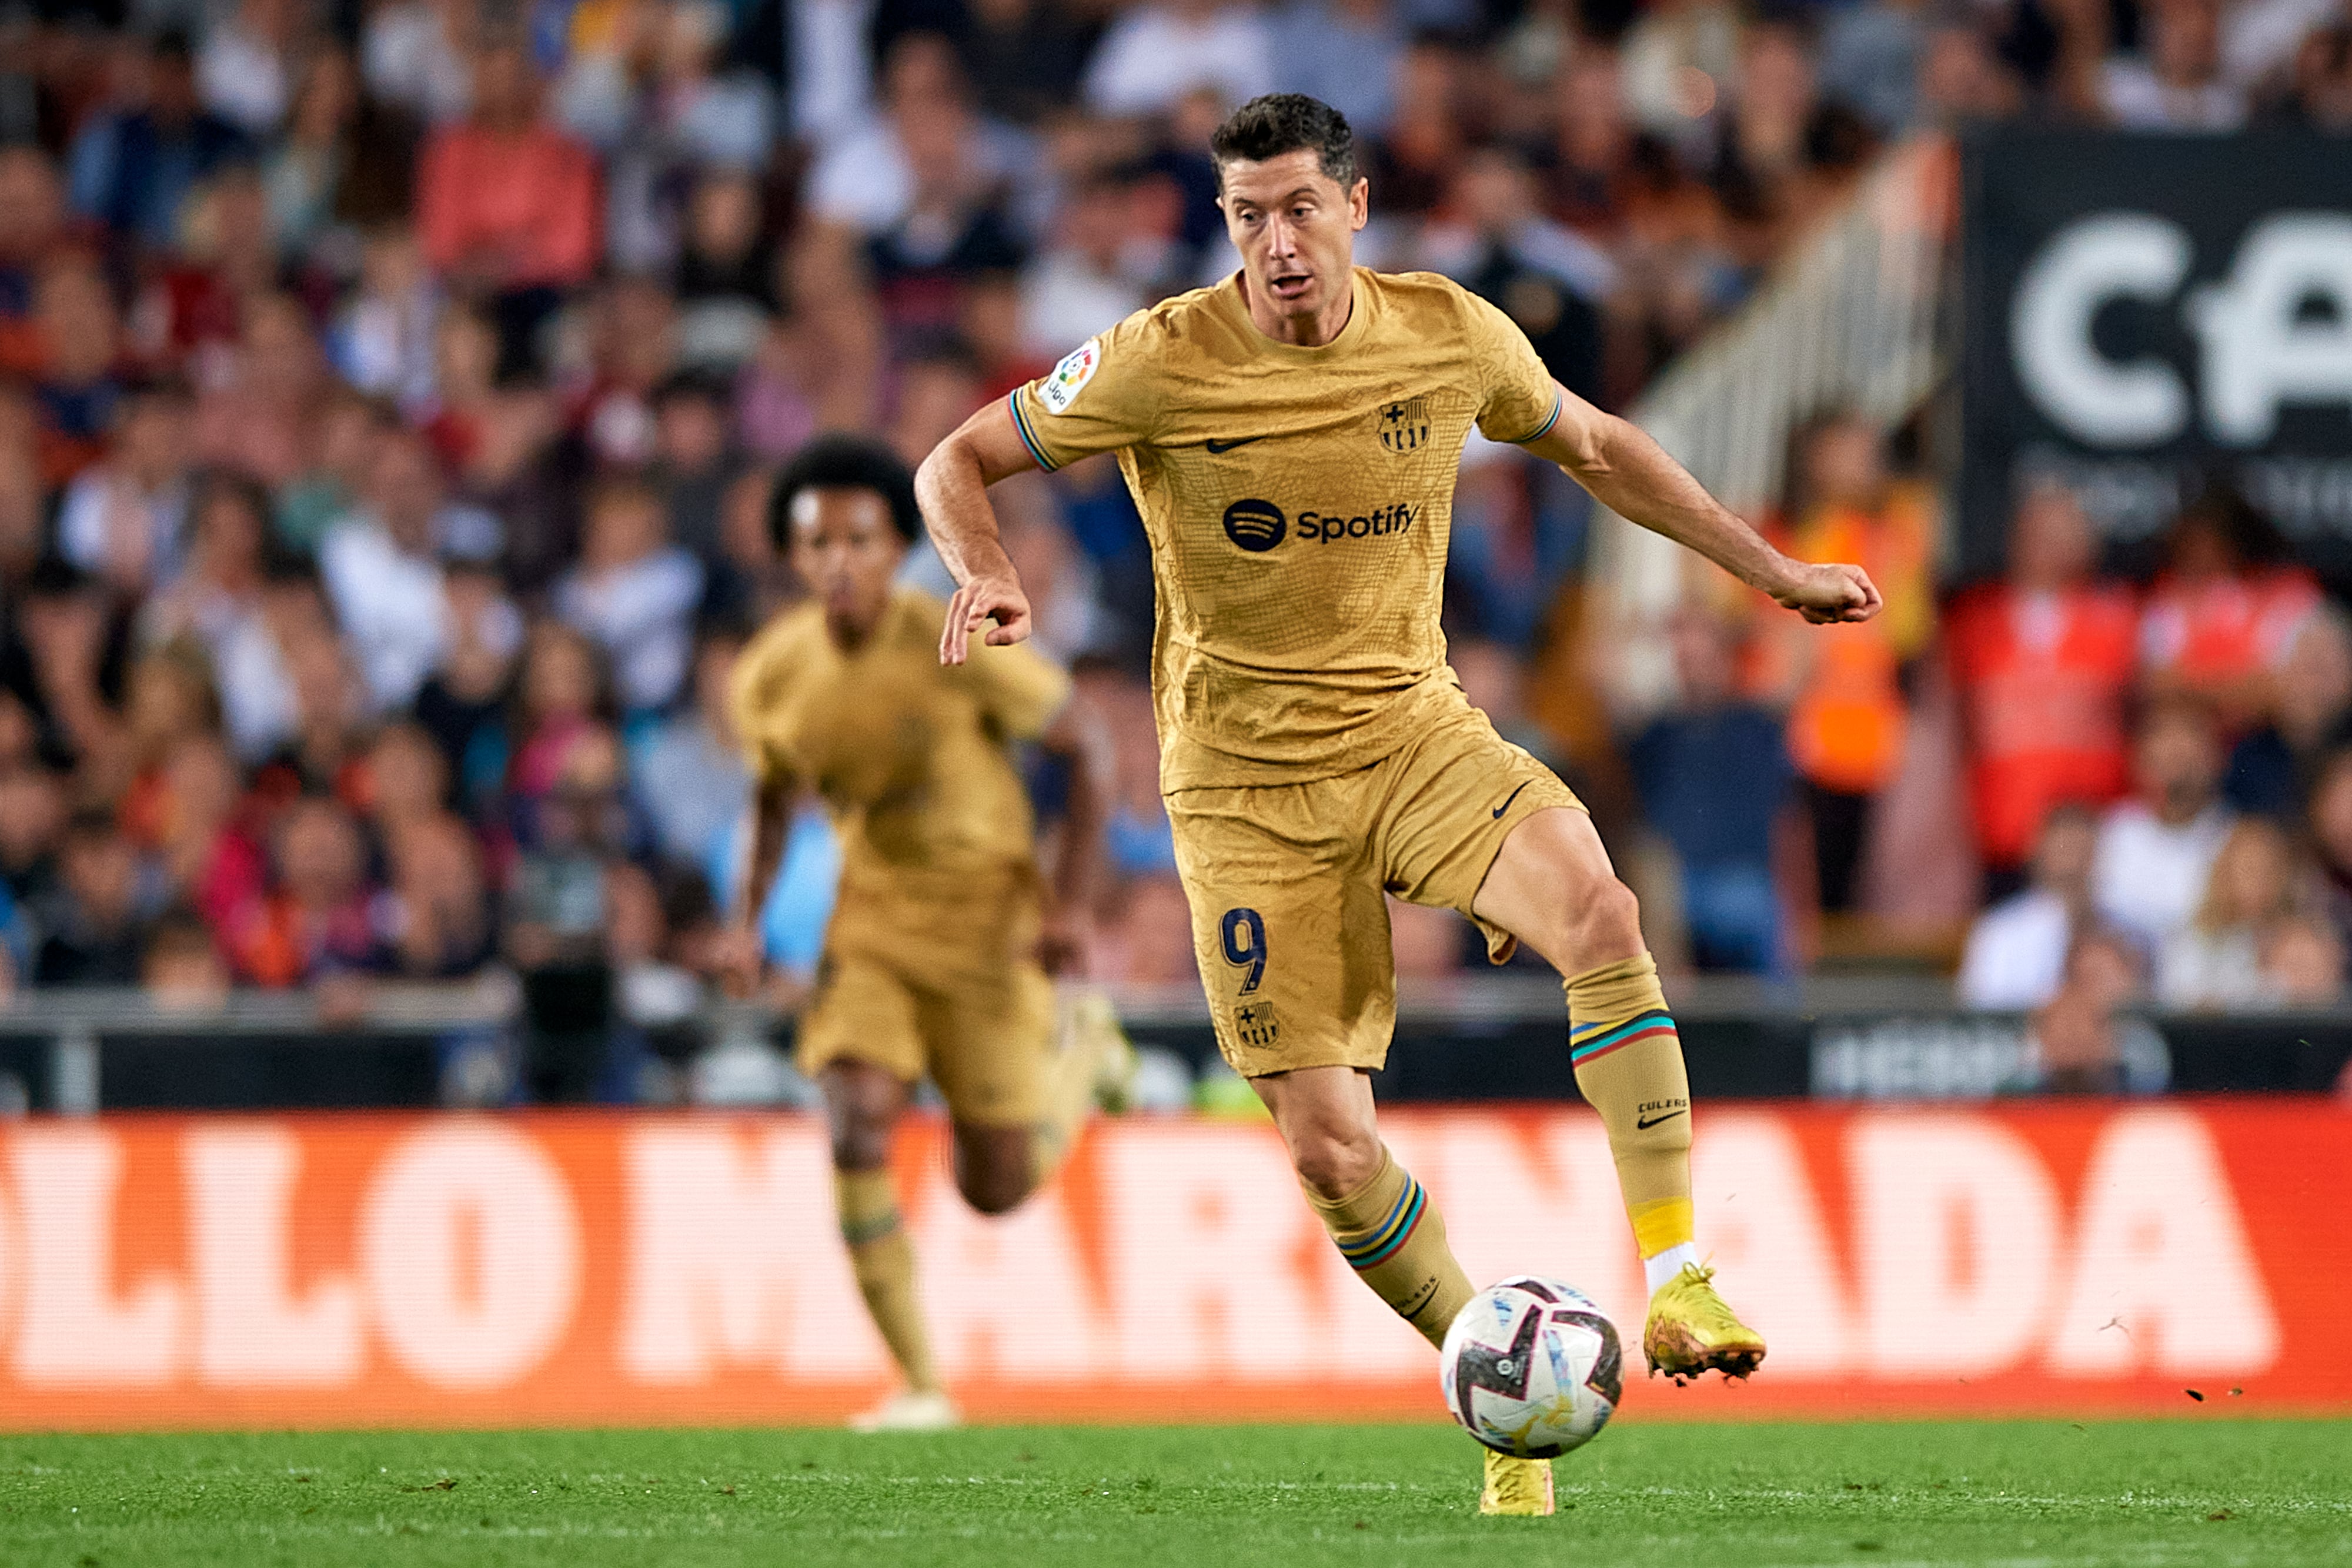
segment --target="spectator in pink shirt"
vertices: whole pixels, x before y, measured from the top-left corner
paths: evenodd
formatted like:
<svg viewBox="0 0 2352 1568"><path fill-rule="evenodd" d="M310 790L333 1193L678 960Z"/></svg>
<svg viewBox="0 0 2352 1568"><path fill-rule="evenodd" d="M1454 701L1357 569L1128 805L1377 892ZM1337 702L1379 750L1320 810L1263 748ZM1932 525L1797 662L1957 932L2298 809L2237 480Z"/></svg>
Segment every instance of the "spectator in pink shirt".
<svg viewBox="0 0 2352 1568"><path fill-rule="evenodd" d="M426 257L445 277L487 288L498 295L504 346L510 360L523 354L532 329L555 304L555 294L587 280L598 262L601 232L598 170L592 151L540 117L540 85L519 41L504 40L487 46L475 62L475 108L469 119L435 131L423 156L417 187L419 227Z"/></svg>

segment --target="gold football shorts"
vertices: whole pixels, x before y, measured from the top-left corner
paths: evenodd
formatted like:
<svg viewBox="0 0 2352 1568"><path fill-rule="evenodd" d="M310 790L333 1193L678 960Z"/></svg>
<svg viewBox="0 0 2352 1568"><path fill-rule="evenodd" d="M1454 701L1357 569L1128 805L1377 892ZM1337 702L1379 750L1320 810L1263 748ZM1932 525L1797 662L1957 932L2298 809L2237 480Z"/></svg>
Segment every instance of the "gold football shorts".
<svg viewBox="0 0 2352 1568"><path fill-rule="evenodd" d="M799 1023L796 1056L801 1070L813 1077L832 1061L846 1059L873 1064L908 1083L929 1075L959 1124L993 1126L1030 1125L1042 1119L1055 1013L1054 986L1034 956L1041 904L1034 878L927 879L930 886L884 890L844 885L829 926L816 988Z"/></svg>
<svg viewBox="0 0 2352 1568"><path fill-rule="evenodd" d="M1355 772L1301 783L1181 789L1167 796L1179 871L1190 901L1196 956L1222 1054L1246 1078L1328 1064L1378 1070L1384 1062L1394 1023L1394 978L1386 894L1471 915L1471 904L1505 840L1528 815L1550 807L1584 808L1570 789L1529 752L1501 738L1485 715L1459 697L1397 754ZM1507 957L1514 943L1508 934L1479 922L1495 962Z"/></svg>

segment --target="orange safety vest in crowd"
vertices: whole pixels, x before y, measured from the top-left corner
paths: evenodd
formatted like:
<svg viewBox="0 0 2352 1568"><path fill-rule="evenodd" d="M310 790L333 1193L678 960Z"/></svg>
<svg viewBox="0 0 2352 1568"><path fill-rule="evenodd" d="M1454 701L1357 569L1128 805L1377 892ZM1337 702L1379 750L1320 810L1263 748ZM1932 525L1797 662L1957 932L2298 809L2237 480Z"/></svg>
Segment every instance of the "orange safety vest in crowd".
<svg viewBox="0 0 2352 1568"><path fill-rule="evenodd" d="M2085 586L2053 594L2028 595L1999 583L1972 591L1951 606L1947 622L1947 645L1967 725L1969 789L1979 845L1988 861L2005 867L2024 862L2050 809L2072 801L2100 805L2123 794L2127 784L2127 742L2123 713L2135 674L2139 622L2132 594L2118 585Z"/></svg>
<svg viewBox="0 0 2352 1568"><path fill-rule="evenodd" d="M1796 559L1813 563L1844 562L1861 565L1881 591L1885 608L1872 622L1807 630L1811 664L1790 712L1788 739L1792 761L1805 778L1827 789L1855 794L1874 793L1891 781L1900 768L1907 734L1907 713L1897 678L1901 663L1923 651L1933 635L1935 612L1930 571L1936 517L1932 499L1922 486L1894 486L1875 513L1843 507L1816 507L1788 533L1784 549Z"/></svg>

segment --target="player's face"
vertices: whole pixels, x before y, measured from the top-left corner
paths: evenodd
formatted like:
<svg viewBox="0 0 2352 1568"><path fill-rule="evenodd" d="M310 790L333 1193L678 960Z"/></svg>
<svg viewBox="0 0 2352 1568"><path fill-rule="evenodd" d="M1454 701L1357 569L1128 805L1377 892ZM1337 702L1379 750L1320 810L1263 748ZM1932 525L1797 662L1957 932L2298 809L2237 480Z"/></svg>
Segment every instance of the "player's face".
<svg viewBox="0 0 2352 1568"><path fill-rule="evenodd" d="M905 542L894 526L887 501L868 489L825 487L804 489L793 501L790 562L796 574L823 604L829 627L838 642L858 643L873 631L887 607L893 580L905 551Z"/></svg>
<svg viewBox="0 0 2352 1568"><path fill-rule="evenodd" d="M1230 237L1240 252L1251 300L1270 306L1273 316L1289 319L1344 316L1344 306L1350 298L1353 235L1368 220L1368 183L1360 179L1346 189L1321 170L1318 154L1304 148L1260 162L1237 161L1222 165L1222 202Z"/></svg>

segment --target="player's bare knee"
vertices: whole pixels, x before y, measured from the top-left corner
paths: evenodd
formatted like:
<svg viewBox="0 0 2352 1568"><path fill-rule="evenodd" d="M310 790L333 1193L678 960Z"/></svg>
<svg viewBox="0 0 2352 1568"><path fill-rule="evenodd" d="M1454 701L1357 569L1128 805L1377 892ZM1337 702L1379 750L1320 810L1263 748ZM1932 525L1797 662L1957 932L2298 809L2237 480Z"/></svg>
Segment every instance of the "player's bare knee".
<svg viewBox="0 0 2352 1568"><path fill-rule="evenodd" d="M1025 1129L960 1128L956 1132L955 1177L960 1194L970 1207L982 1215L996 1216L1011 1211L1025 1199L1034 1188L1034 1161L1029 1131Z"/></svg>
<svg viewBox="0 0 2352 1568"><path fill-rule="evenodd" d="M1638 899L1625 883L1612 874L1596 878L1573 894L1565 914L1564 967L1570 973L1635 956L1643 949Z"/></svg>
<svg viewBox="0 0 2352 1568"><path fill-rule="evenodd" d="M1014 1175L991 1173L969 1175L960 1179L959 1188L966 1203L979 1214L992 1217L1003 1215L1017 1207L1029 1195L1033 1184L1026 1174Z"/></svg>
<svg viewBox="0 0 2352 1568"><path fill-rule="evenodd" d="M877 1169L887 1164L891 1129L888 1123L846 1111L830 1117L830 1138L833 1165L841 1171L857 1171Z"/></svg>
<svg viewBox="0 0 2352 1568"><path fill-rule="evenodd" d="M819 1075L835 1168L848 1171L877 1169L887 1163L891 1136L908 1092L906 1086L877 1068L855 1061L832 1062Z"/></svg>
<svg viewBox="0 0 2352 1568"><path fill-rule="evenodd" d="M856 1171L877 1169L887 1163L895 1115L852 1091L833 1092L841 1086L829 1086L825 1105L829 1138L834 1166L839 1170Z"/></svg>
<svg viewBox="0 0 2352 1568"><path fill-rule="evenodd" d="M1382 1156L1381 1144L1370 1130L1335 1124L1322 1124L1295 1133L1288 1140L1295 1169L1303 1185L1318 1197L1336 1200L1360 1189L1379 1173Z"/></svg>

